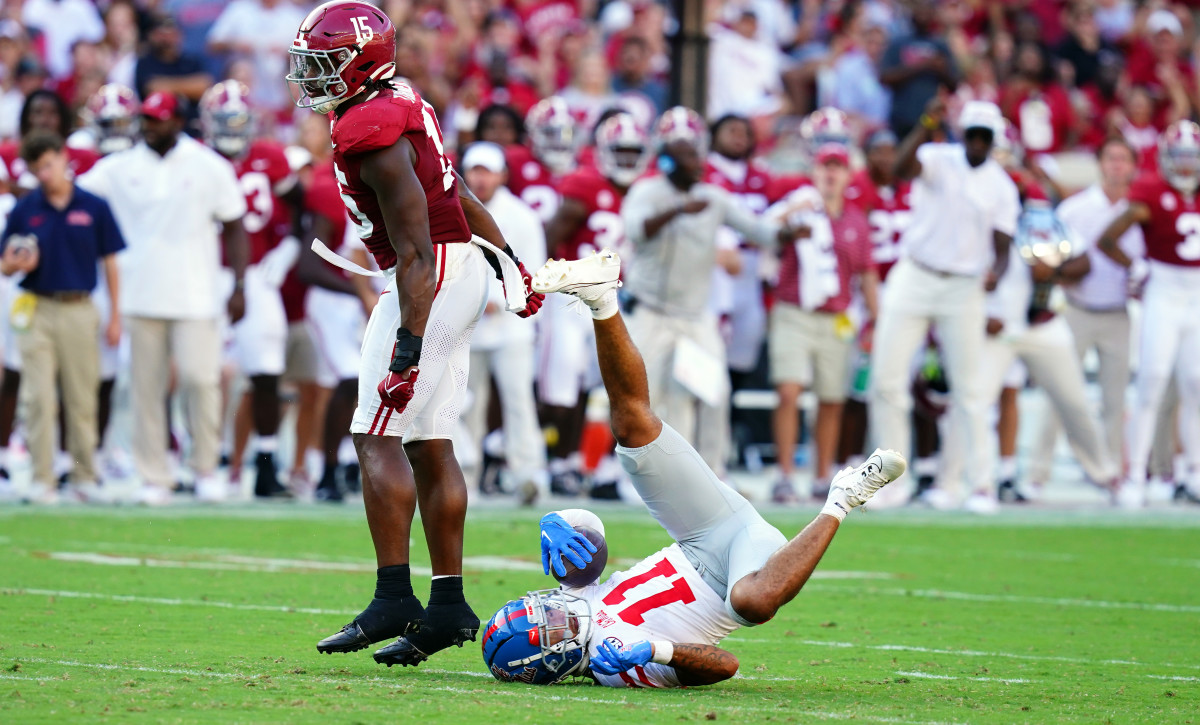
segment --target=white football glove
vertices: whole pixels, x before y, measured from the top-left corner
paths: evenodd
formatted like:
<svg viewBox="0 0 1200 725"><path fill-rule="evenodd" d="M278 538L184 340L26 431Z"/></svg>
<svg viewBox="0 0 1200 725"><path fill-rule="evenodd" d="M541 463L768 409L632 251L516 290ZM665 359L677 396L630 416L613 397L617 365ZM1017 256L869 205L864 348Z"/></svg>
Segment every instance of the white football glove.
<svg viewBox="0 0 1200 725"><path fill-rule="evenodd" d="M297 261L301 250L299 240L293 236L287 236L276 247L267 252L257 266L264 280L274 288L279 288L282 284L288 273Z"/></svg>

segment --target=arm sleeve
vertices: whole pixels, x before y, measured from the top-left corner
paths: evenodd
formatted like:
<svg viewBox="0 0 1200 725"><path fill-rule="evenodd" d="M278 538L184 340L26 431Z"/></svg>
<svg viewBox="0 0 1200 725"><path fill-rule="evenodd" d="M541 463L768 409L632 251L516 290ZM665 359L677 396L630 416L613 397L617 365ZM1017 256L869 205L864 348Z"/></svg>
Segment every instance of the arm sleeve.
<svg viewBox="0 0 1200 725"><path fill-rule="evenodd" d="M103 159L87 172L76 179L77 185L86 191L104 199L107 199L110 189L108 178L107 170L109 166Z"/></svg>
<svg viewBox="0 0 1200 725"><path fill-rule="evenodd" d="M632 187L621 205L621 214L625 229L626 236L633 245L644 245L647 241L645 230L645 222L655 214L654 206L651 202L648 192L650 188L647 181L643 182L636 182Z"/></svg>
<svg viewBox="0 0 1200 725"><path fill-rule="evenodd" d="M916 157L921 166L920 180L931 186L936 186L944 174L945 165L948 159L947 151L954 148L952 144L938 143L925 143L917 148Z"/></svg>
<svg viewBox="0 0 1200 725"><path fill-rule="evenodd" d="M99 248L101 258L124 250L126 246L122 233L108 204L102 203L100 214L100 226L101 236Z"/></svg>
<svg viewBox="0 0 1200 725"><path fill-rule="evenodd" d="M1005 175L1001 187L998 191L998 205L996 211L996 216L993 222L993 229L1010 236L1015 235L1019 215L1021 210L1019 196L1015 183Z"/></svg>
<svg viewBox="0 0 1200 725"><path fill-rule="evenodd" d="M718 203L722 205L725 223L737 231L747 240L761 247L772 247L777 243L779 231L782 225L750 213L728 192L717 187L711 187L713 193L710 197L714 203Z"/></svg>
<svg viewBox="0 0 1200 725"><path fill-rule="evenodd" d="M605 536L605 530L601 519L594 513L588 510L575 508L576 509L567 509L556 512L572 527L582 526L586 528L590 528Z"/></svg>
<svg viewBox="0 0 1200 725"><path fill-rule="evenodd" d="M625 688L672 688L681 687L678 676L673 667L652 663L648 663L633 668L623 673L615 675L605 675L598 673L593 673L598 683L606 687Z"/></svg>
<svg viewBox="0 0 1200 725"><path fill-rule="evenodd" d="M214 218L220 222L231 222L244 216L247 211L245 196L241 192L240 185L233 167L230 163L219 157L214 152L210 158L212 162L211 181L214 187L211 198Z"/></svg>

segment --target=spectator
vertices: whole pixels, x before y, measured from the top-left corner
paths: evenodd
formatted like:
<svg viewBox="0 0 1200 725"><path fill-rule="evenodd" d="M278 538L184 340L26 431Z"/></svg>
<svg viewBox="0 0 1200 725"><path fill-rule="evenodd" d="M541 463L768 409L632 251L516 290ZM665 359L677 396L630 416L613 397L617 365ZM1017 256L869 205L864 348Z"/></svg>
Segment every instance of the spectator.
<svg viewBox="0 0 1200 725"><path fill-rule="evenodd" d="M1130 0L1097 0L1095 7L1095 20L1101 35L1106 41L1116 44L1122 44L1129 40L1129 33L1134 28L1135 14L1134 3Z"/></svg>
<svg viewBox="0 0 1200 725"><path fill-rule="evenodd" d="M213 83L213 77L205 71L203 60L182 51L182 37L175 19L168 14L159 13L151 17L148 28L147 49L138 59L135 74L135 90L140 98L146 98L153 93L160 92L179 95L193 102L197 101Z"/></svg>
<svg viewBox="0 0 1200 725"><path fill-rule="evenodd" d="M84 40L94 43L100 42L104 38L105 28L95 4L86 0L26 0L23 6L22 19L26 27L36 30L43 34L46 65L52 78L60 79L70 75L72 67L72 50L77 41Z"/></svg>
<svg viewBox="0 0 1200 725"><path fill-rule="evenodd" d="M287 50L307 12L288 0L234 0L222 13L209 31L207 48L213 53L225 56L231 60L240 59L250 60L255 73L254 81L250 86L252 105L258 108L275 112L290 110L291 96L286 86L280 80L287 72Z"/></svg>
<svg viewBox="0 0 1200 725"><path fill-rule="evenodd" d="M102 45L86 40L78 40L72 48L72 58L73 64L71 74L56 83L54 90L66 104L71 118L77 117L78 111L105 81L107 64Z"/></svg>
<svg viewBox="0 0 1200 725"><path fill-rule="evenodd" d="M494 143L502 148L525 143L525 130L523 117L509 106L501 105L492 105L483 109L479 115L474 135L476 140Z"/></svg>
<svg viewBox="0 0 1200 725"><path fill-rule="evenodd" d="M633 104L649 106L650 113L648 120L653 121L666 107L668 95L666 86L651 75L651 54L650 47L644 39L638 36L628 36L623 39L617 54L612 85L614 91L621 95L621 105L628 108ZM635 116L642 117L642 112ZM650 125L644 122L643 126Z"/></svg>
<svg viewBox="0 0 1200 725"><path fill-rule="evenodd" d="M1055 153L1074 145L1075 139L1073 108L1067 94L1054 80L1054 69L1050 66L1048 54L1042 46L1031 43L1022 43L1016 47L1014 73L1001 90L1001 109L1017 130L1024 149L1030 154Z"/></svg>
<svg viewBox="0 0 1200 725"><path fill-rule="evenodd" d="M892 40L884 54L880 66L880 81L892 90L892 103L889 122L894 134L903 139L913 129L929 101L936 95L941 87L952 88L957 73L948 44L934 33L937 8L934 0L915 0L912 7L912 33Z"/></svg>
<svg viewBox="0 0 1200 725"><path fill-rule="evenodd" d="M710 27L708 104L706 116L716 118L731 113L750 116L760 136L766 121L782 110L782 55L776 46L757 40L759 20L752 9L744 8L737 12L730 27L715 25Z"/></svg>
<svg viewBox="0 0 1200 725"><path fill-rule="evenodd" d="M897 151L896 176L912 180L912 219L902 238L902 258L889 274L872 345L870 407L871 427L880 445L910 454L911 362L926 340L931 322L937 326L953 403L952 424L964 430L968 477L975 493L966 501L970 511L992 512L997 506L991 471L974 464L983 458L989 440L987 414L992 401L986 400L978 372L985 334L985 277L992 281L1004 274L1019 211L1018 191L1006 172L990 156L995 135L1003 120L996 105L977 101L965 107L959 122L964 130L964 144L931 143L944 122L945 104L935 97Z"/></svg>
<svg viewBox="0 0 1200 725"><path fill-rule="evenodd" d="M1115 52L1115 47L1103 37L1096 21L1096 10L1093 6L1080 3L1067 10L1066 38L1057 46L1055 53L1070 69L1069 75L1061 73L1065 87L1084 87L1094 83L1099 73L1102 56Z"/></svg>
<svg viewBox="0 0 1200 725"><path fill-rule="evenodd" d="M1150 170L1156 167L1156 154L1159 132L1154 122L1154 102L1148 89L1143 86L1135 86L1128 89L1121 107L1110 112L1106 125L1110 134L1124 139L1137 151L1141 168ZM1167 118L1174 118L1176 113L1171 113Z"/></svg>
<svg viewBox="0 0 1200 725"><path fill-rule="evenodd" d="M119 284L115 256L125 245L110 208L103 200L75 186L70 175L64 140L53 132L39 131L28 134L22 141L21 156L40 185L15 205L7 224L0 270L3 274L26 273L19 286L33 297L17 305L27 315L18 337L24 368L21 394L33 467L34 501L54 504L58 497L53 467L61 387L66 426L66 442L75 465L69 477L75 494L94 501L99 494L94 456L97 445L100 328L99 317L90 295L97 283L98 262L103 265L110 297L115 301ZM115 345L121 337L120 317L113 316L104 332L107 343Z"/></svg>
<svg viewBox="0 0 1200 725"><path fill-rule="evenodd" d="M176 19L182 33L182 52L186 55L198 58L204 63L204 70L214 77L221 76L224 64L223 59L207 53L209 30L229 4L228 0L166 0L158 5L159 9Z"/></svg>
<svg viewBox="0 0 1200 725"><path fill-rule="evenodd" d="M594 127L601 114L618 102L613 90L605 57L599 50L594 48L585 52L579 59L574 69L572 84L562 91L560 96L567 103L573 117L580 128L590 129Z"/></svg>
<svg viewBox="0 0 1200 725"><path fill-rule="evenodd" d="M493 378L499 395L505 455L509 484L503 488L516 493L523 504L530 505L539 497L549 493L545 441L538 423L537 407L533 391L535 364L534 327L506 312L501 287L491 282L488 303L471 343L470 388L474 394L472 405L465 417L474 442L479 443L487 432L485 423ZM461 165L466 183L492 215L506 240L510 240L519 256L529 267L540 268L547 259L545 236L538 214L505 187L507 172L504 150L496 144L481 141L467 148Z"/></svg>
<svg viewBox="0 0 1200 725"><path fill-rule="evenodd" d="M1126 84L1145 86L1154 102L1154 125L1161 129L1169 125L1168 118L1178 111L1177 94L1182 92L1189 103L1184 115L1189 115L1197 108L1194 71L1186 55L1183 40L1183 26L1178 16L1169 9L1159 9L1150 13L1146 21L1143 36L1132 43L1128 53L1125 74Z"/></svg>
<svg viewBox="0 0 1200 725"><path fill-rule="evenodd" d="M872 127L887 124L891 101L890 91L879 81L878 67L887 45L887 36L884 28L865 11L865 4L851 3L845 6L840 16L842 28L833 38L825 66L818 74L818 107L834 107L849 113L862 127Z"/></svg>
<svg viewBox="0 0 1200 725"><path fill-rule="evenodd" d="M225 249L225 262L234 273L234 290L226 305L231 323L236 323L244 313L243 276L247 254L245 233L240 220L247 208L232 166L215 152L181 133L184 122L179 101L173 95L159 92L149 95L141 106L142 142L131 149L107 156L81 180L81 186L107 199L130 244L125 261L127 280L119 305L130 327L131 352L134 460L143 485L137 499L152 506L166 503L174 483L166 455L167 425L164 407L172 363L189 420L197 497L223 497L225 485L216 479L220 421L220 319L222 312L216 293L221 263L217 229Z"/></svg>
<svg viewBox="0 0 1200 725"><path fill-rule="evenodd" d="M107 82L116 83L129 88L134 88L136 84L136 72L139 35L136 10L130 2L121 1L111 4L104 17L107 32L104 41L111 55L107 78Z"/></svg>

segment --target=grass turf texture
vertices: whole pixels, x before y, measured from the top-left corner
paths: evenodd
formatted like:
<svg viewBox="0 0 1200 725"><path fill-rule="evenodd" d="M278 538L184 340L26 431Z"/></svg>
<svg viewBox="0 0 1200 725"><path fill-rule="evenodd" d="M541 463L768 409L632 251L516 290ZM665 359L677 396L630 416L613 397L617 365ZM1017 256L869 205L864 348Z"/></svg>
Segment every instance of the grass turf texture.
<svg viewBox="0 0 1200 725"><path fill-rule="evenodd" d="M567 713L607 724L713 720L731 722L806 722L853 719L864 722L1200 722L1200 519L1178 515L1129 517L1024 513L988 520L901 512L850 516L808 587L767 626L739 631L724 643L741 660L741 678L709 688L676 691L614 690L581 684L544 688L498 683L484 672L477 643L442 653L416 670L375 665L369 650L349 655L317 655L314 642L339 628L369 600L373 584L371 548L360 510L265 507L240 509L76 510L0 509L0 721L14 723L69 720L125 722L365 722L399 718L428 723L544 722ZM535 511L484 508L470 513L465 553L473 559L466 576L467 595L482 619L524 590L553 585L539 570ZM670 542L642 510L596 507L609 529L610 573ZM789 536L807 521L807 514L788 512L768 517ZM120 565L101 565L76 554L112 556ZM427 597L428 577L415 577L417 594ZM415 563L428 561L418 541Z"/></svg>

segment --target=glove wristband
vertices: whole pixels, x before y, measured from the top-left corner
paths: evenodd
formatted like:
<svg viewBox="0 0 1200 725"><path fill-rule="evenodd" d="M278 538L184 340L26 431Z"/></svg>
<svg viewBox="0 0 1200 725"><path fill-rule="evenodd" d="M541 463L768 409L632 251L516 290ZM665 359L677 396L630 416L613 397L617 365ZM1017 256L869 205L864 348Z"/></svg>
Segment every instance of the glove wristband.
<svg viewBox="0 0 1200 725"><path fill-rule="evenodd" d="M656 641L652 642L653 654L651 658L651 662L662 665L669 665L673 657L673 643L666 641Z"/></svg>
<svg viewBox="0 0 1200 725"><path fill-rule="evenodd" d="M512 260L516 264L520 265L520 261L517 257L513 248L509 243L503 250Z"/></svg>
<svg viewBox="0 0 1200 725"><path fill-rule="evenodd" d="M389 370L393 372L400 373L410 367L419 365L422 342L422 338L413 334L405 328L401 327L397 331L397 337Z"/></svg>

